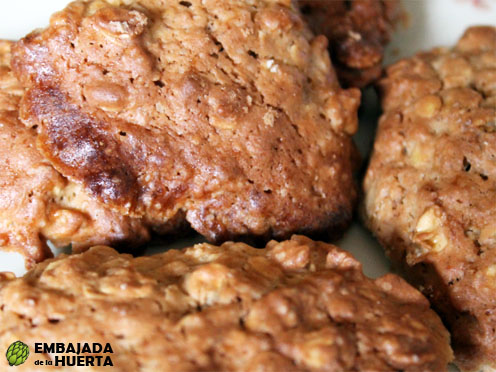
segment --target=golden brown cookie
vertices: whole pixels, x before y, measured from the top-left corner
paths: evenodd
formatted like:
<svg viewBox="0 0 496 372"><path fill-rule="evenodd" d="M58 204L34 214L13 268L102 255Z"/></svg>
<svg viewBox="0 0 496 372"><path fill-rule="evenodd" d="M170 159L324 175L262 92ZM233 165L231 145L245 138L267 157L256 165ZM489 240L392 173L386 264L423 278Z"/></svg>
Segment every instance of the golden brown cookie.
<svg viewBox="0 0 496 372"><path fill-rule="evenodd" d="M382 72L382 63L385 47L389 42L395 26L399 19L403 15L399 0L298 0L301 11L315 34L324 34L329 40L331 57L340 81L346 86L363 87L379 78Z"/></svg>
<svg viewBox="0 0 496 372"><path fill-rule="evenodd" d="M405 268L411 278L429 298L450 328L459 365L464 369L473 369L485 364L496 368L496 61L496 27L474 27L468 29L453 49L439 48L401 61L388 68L386 77L381 83L384 113L380 121L372 159L364 183L366 197L365 206L367 223L382 243L393 260Z"/></svg>
<svg viewBox="0 0 496 372"><path fill-rule="evenodd" d="M110 343L113 350L112 364L119 371L354 371L444 371L452 357L448 333L423 296L399 277L389 274L374 281L364 276L359 263L348 253L328 244L315 242L302 236L294 236L291 240L280 243L271 241L265 249L256 249L242 243L226 243L219 247L207 244L199 244L181 251L173 250L154 256L134 258L101 245L79 255L63 256L42 263L22 278L0 280L0 349L6 350L9 344L19 339L34 349L34 342L87 342ZM37 359L54 359L55 355L32 354L25 365L18 367L19 371L29 370ZM0 358L0 365L6 365L4 358Z"/></svg>
<svg viewBox="0 0 496 372"><path fill-rule="evenodd" d="M211 240L223 240L241 236L286 237L295 232L342 230L350 219L356 193L352 178L353 145L350 137L356 130L360 91L341 89L331 66L325 37L313 37L290 1L169 1L111 1L75 1L61 12L54 15L48 29L26 36L14 49L13 68L28 90L22 105L22 118L28 126L38 125L40 150L63 175L80 183L93 195L124 215L148 218L162 223L183 214L193 228Z"/></svg>
<svg viewBox="0 0 496 372"><path fill-rule="evenodd" d="M46 243L49 239L57 248L71 244L74 251L79 252L96 244L115 244L124 243L129 246L140 244L149 238L148 231L139 220L121 215L108 209L94 198L89 196L80 186L62 177L36 149L36 129L24 127L18 118L18 105L24 91L10 71L10 52L11 42L0 41L0 249L20 251L25 257L27 266L52 255Z"/></svg>

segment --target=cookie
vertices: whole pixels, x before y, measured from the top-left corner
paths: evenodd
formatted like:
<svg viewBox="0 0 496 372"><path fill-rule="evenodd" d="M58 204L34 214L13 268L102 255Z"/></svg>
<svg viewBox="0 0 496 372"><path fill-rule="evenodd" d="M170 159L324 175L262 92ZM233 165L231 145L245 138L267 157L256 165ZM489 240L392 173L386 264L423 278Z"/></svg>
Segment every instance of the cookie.
<svg viewBox="0 0 496 372"><path fill-rule="evenodd" d="M23 368L32 368L34 361L63 356L34 354L36 342L74 344L85 342L112 346L112 365L120 371L196 371L201 370L230 371L318 371L327 370L386 371L393 370L416 371L444 371L452 356L448 333L423 296L399 277L390 274L375 280L365 277L358 262L348 253L328 244L316 242L302 236L295 236L290 240L279 243L272 241L263 249L255 249L245 244L228 242L219 247L204 243L182 250L173 250L154 256L134 258L103 246L95 247L80 255L62 256L41 263L23 278L13 279L6 276L0 283L0 348L7 349L8 345L19 339L30 347L32 354Z"/></svg>
<svg viewBox="0 0 496 372"><path fill-rule="evenodd" d="M324 34L329 40L331 57L340 81L346 86L364 87L378 79L382 72L382 63L385 47L390 41L396 24L403 15L399 0L298 0L301 11L315 34Z"/></svg>
<svg viewBox="0 0 496 372"><path fill-rule="evenodd" d="M470 370L485 365L496 367L496 73L496 27L474 27L467 30L453 49L438 48L398 62L387 69L387 76L381 83L384 113L380 120L374 151L364 183L366 222L384 246L392 259L406 270L411 280L419 286L442 316L451 331L457 360L462 369Z"/></svg>
<svg viewBox="0 0 496 372"><path fill-rule="evenodd" d="M81 186L62 177L38 151L36 147L36 129L25 127L18 119L18 106L24 91L10 71L10 52L11 42L0 41L0 249L16 251L24 255L28 266L51 256L47 241L59 248L71 244L74 251L78 252L97 244L125 244L129 247L143 243L149 238L148 229L140 221L111 211L84 191Z"/></svg>
<svg viewBox="0 0 496 372"><path fill-rule="evenodd" d="M22 105L22 119L29 126L37 125L40 150L60 173L84 185L87 191L123 215L148 218L162 223L174 218L183 218L197 231L214 242L247 236L284 238L295 232L341 231L350 220L356 193L352 176L354 149L351 138L356 129L360 91L341 89L331 65L325 37L313 37L291 2L247 1L147 1L74 1L63 11L54 15L47 30L35 32L17 43L14 49L13 70L28 89Z"/></svg>

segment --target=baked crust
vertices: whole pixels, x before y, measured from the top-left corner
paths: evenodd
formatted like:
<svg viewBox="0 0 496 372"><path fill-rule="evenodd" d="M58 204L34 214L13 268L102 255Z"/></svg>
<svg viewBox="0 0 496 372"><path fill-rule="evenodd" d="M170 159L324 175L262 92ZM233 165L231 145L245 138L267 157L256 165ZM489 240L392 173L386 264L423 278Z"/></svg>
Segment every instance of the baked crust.
<svg viewBox="0 0 496 372"><path fill-rule="evenodd" d="M10 54L11 42L0 40L0 249L14 250L24 255L28 266L51 256L51 252L47 245L49 239L57 248L71 244L73 251L79 252L96 244L115 244L124 243L129 247L142 243L149 238L148 230L140 221L111 211L82 190L80 186L62 177L36 149L36 129L26 127L18 120L18 105L24 91L13 75L10 69Z"/></svg>
<svg viewBox="0 0 496 372"><path fill-rule="evenodd" d="M313 32L318 35L323 33L329 40L331 57L340 81L346 86L364 87L381 77L384 51L385 46L389 43L396 24L403 15L399 0L297 0L300 8Z"/></svg>
<svg viewBox="0 0 496 372"><path fill-rule="evenodd" d="M374 281L364 276L360 264L348 253L328 244L316 242L302 236L293 236L291 240L280 243L273 241L264 249L256 249L242 243L226 243L219 247L204 243L182 250L173 250L154 256L134 258L101 245L79 255L63 256L43 262L24 277L0 282L0 348L20 338L32 348L35 342L91 342L110 343L113 349L112 360L118 371L196 371L200 370L231 371L338 371L385 371L394 370L417 371L444 371L452 357L448 333L423 296L399 277L389 274ZM37 353L35 358L30 358L19 370L32 368L33 360L49 357Z"/></svg>
<svg viewBox="0 0 496 372"><path fill-rule="evenodd" d="M28 91L22 103L22 117L27 126L38 125L40 149L59 172L81 184L95 196L122 214L164 222L182 213L194 229L214 241L238 238L242 236L287 237L293 232L341 231L350 220L356 193L352 178L353 145L350 136L356 129L356 113L360 94L358 90L341 90L329 60L325 37L313 37L290 2L207 1L169 2L166 8L160 0L146 1L77 1L53 16L49 29L29 35L14 47L13 67Z"/></svg>
<svg viewBox="0 0 496 372"><path fill-rule="evenodd" d="M464 369L474 369L483 364L496 367L496 199L496 27L474 27L468 29L453 49L440 48L400 61L387 69L387 76L381 83L384 113L380 120L373 156L364 182L366 219L368 225L386 248L390 256L408 271L412 280L419 285L450 327L459 365Z"/></svg>

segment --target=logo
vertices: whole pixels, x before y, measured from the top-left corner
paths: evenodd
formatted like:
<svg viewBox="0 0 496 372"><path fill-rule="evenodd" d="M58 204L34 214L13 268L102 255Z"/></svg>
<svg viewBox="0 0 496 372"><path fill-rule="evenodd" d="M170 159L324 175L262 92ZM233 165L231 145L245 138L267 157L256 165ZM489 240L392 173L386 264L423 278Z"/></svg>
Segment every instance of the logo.
<svg viewBox="0 0 496 372"><path fill-rule="evenodd" d="M24 363L27 359L29 355L29 347L21 341L17 341L12 343L7 350L6 355L7 360L10 366L18 366Z"/></svg>
<svg viewBox="0 0 496 372"><path fill-rule="evenodd" d="M39 354L50 355L52 359L37 359L33 360L33 365L38 366L73 367L87 366L98 367L114 366L110 355L114 353L110 343L103 344L97 343L46 343L34 342L34 355ZM19 366L26 362L30 354L29 346L20 341L16 341L9 346L6 353L7 360L10 366Z"/></svg>
<svg viewBox="0 0 496 372"><path fill-rule="evenodd" d="M114 366L110 355L96 355L99 354L113 354L113 350L109 342L104 345L97 343L41 343L35 342L35 354L39 353L46 354L55 354L54 360L36 360L33 364L38 365L53 366L57 367L92 366L102 367L109 366Z"/></svg>

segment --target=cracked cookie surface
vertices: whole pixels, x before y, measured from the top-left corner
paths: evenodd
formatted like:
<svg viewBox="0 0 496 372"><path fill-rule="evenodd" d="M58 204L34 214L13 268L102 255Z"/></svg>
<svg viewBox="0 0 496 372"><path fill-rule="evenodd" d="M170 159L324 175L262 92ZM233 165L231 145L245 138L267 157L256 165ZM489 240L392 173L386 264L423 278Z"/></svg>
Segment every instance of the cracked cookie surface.
<svg viewBox="0 0 496 372"><path fill-rule="evenodd" d="M30 125L38 125L41 151L62 174L80 183L94 195L122 214L164 222L174 218L185 218L193 228L211 240L218 241L246 236L287 237L293 232L339 231L349 222L356 193L352 178L353 145L350 136L356 131L359 90L341 90L330 62L325 37L313 37L290 1L169 1L95 1L75 2L53 16L48 29L27 36L14 47L13 68L28 90L22 105L22 119Z"/></svg>
<svg viewBox="0 0 496 372"><path fill-rule="evenodd" d="M496 212L496 27L474 27L467 30L454 48L438 48L398 62L387 69L387 76L380 84L382 89L384 114L381 118L372 158L364 183L366 222L385 247L390 256L405 269L440 313L450 328L459 365L465 369L474 369L482 365L496 367Z"/></svg>
<svg viewBox="0 0 496 372"><path fill-rule="evenodd" d="M360 264L348 253L332 245L313 241L303 236L293 236L290 240L279 243L272 241L263 249L255 249L245 244L228 242L219 247L204 243L182 250L173 250L153 256L134 258L101 245L79 255L63 256L43 262L22 278L14 279L5 274L0 283L0 348L20 338L32 348L34 342L89 342L110 343L114 352L112 356L114 367L120 371L196 371L200 370L233 371L320 371L324 370L369 371L444 371L452 357L448 333L423 296L399 277L390 274L375 280L364 277ZM19 371L32 368L33 357L25 365L18 367ZM40 358L51 357L46 355L36 355Z"/></svg>
<svg viewBox="0 0 496 372"><path fill-rule="evenodd" d="M94 198L89 196L80 186L62 177L39 152L36 147L36 129L25 127L18 118L18 106L24 91L10 69L10 51L12 43L7 41L0 41L0 249L16 251L24 255L27 266L51 256L51 252L47 244L48 239L58 248L71 244L74 251L79 252L96 244L111 244L126 243L129 247L143 243L149 238L148 230L139 220L123 216L108 209Z"/></svg>

